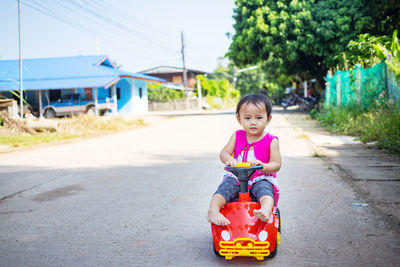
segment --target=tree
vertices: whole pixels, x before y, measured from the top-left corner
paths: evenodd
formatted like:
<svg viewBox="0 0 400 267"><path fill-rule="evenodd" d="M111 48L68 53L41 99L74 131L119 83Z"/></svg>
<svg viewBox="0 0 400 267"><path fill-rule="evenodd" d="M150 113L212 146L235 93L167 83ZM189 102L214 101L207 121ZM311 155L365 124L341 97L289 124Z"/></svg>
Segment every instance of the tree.
<svg viewBox="0 0 400 267"><path fill-rule="evenodd" d="M260 89L267 86L268 96L274 101L278 103L283 96L284 88L288 87L291 81L291 78L281 73L276 73L276 69L272 65L266 64L260 64L257 69L252 70L244 72L238 73L237 77L236 88L242 96L252 93L259 93ZM233 82L234 65L230 62L227 67L224 66L220 63L213 73L209 77L213 79L225 79Z"/></svg>
<svg viewBox="0 0 400 267"><path fill-rule="evenodd" d="M384 44L375 44L374 47L376 54L380 59L385 59L389 69L390 70L396 75L397 80L400 80L400 44L398 38L398 30L396 29L393 33L392 39L391 42L389 50Z"/></svg>
<svg viewBox="0 0 400 267"><path fill-rule="evenodd" d="M149 101L158 101L162 102L165 101L169 101L177 99L181 99L184 98L184 91L182 90L177 90L169 88L168 88L162 84L158 83L154 82L156 83L149 83L147 84L148 92L148 97Z"/></svg>
<svg viewBox="0 0 400 267"><path fill-rule="evenodd" d="M386 14L390 14L396 3L392 1L380 1L356 0L237 0L234 12L235 25L234 23L235 34L227 55L237 66L262 62L264 64L274 64L276 70L287 75L296 75L303 79L309 79L315 77L322 81L328 69L344 66L346 60L342 55L347 49L348 43L362 33L383 33L390 35L394 26L389 23L398 22L398 19L387 18ZM375 12L377 7L385 10L381 12ZM394 15L399 16L399 8L397 8Z"/></svg>
<svg viewBox="0 0 400 267"><path fill-rule="evenodd" d="M207 77L203 75L198 75L197 77L200 81L203 96L208 96L206 95L222 98L220 99L225 99L230 96L233 90L232 84L226 79L225 78L213 77ZM233 93L234 95L237 93Z"/></svg>
<svg viewBox="0 0 400 267"><path fill-rule="evenodd" d="M375 36L368 34L359 34L358 39L350 41L348 45L348 51L342 54L346 59L348 64L348 68L354 68L355 64L360 64L364 68L369 68L378 63L383 59L377 56L375 46L378 45L383 47L389 50L390 44L390 38L386 36Z"/></svg>

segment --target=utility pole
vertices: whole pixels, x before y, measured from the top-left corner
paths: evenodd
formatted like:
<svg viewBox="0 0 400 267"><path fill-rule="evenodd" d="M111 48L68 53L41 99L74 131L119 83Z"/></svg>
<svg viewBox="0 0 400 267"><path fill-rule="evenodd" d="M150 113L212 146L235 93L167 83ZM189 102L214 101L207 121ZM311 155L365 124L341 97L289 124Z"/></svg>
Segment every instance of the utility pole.
<svg viewBox="0 0 400 267"><path fill-rule="evenodd" d="M186 100L185 98L186 105L186 109L189 109L187 85L187 71L185 63L185 54L184 47L185 49L184 39L184 35L182 30L181 33L181 43L182 47L181 49L183 65L183 83L185 92Z"/></svg>
<svg viewBox="0 0 400 267"><path fill-rule="evenodd" d="M23 88L22 69L22 65L21 46L21 4L21 0L18 0L18 32L19 36L18 40L19 50L19 75L20 103L20 115L22 119L24 115L23 112Z"/></svg>
<svg viewBox="0 0 400 267"><path fill-rule="evenodd" d="M183 82L185 90L186 92L187 88L187 72L185 62L185 54L184 50L185 46L184 41L184 35L182 30L181 35L181 42L182 46L181 51L182 55L183 67Z"/></svg>

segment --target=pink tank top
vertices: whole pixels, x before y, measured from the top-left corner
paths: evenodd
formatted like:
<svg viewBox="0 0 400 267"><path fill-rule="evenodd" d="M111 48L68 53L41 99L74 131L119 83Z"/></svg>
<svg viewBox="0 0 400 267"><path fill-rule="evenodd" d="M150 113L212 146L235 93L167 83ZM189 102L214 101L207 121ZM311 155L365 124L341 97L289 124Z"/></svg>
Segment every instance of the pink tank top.
<svg viewBox="0 0 400 267"><path fill-rule="evenodd" d="M268 133L261 139L257 141L252 143L248 143L245 130L236 130L236 136L234 152L234 156L235 160L243 150L243 162L247 162L247 156L250 148L253 147L254 151L254 154L256 158L264 163L268 163L270 160L270 145L273 139L278 138L275 136ZM277 179L276 173L265 173L259 170L257 170L251 177L250 181L252 181L258 177L263 176L270 176L274 179ZM274 193L275 205L276 207L278 202L279 196L279 188L272 183L274 187Z"/></svg>

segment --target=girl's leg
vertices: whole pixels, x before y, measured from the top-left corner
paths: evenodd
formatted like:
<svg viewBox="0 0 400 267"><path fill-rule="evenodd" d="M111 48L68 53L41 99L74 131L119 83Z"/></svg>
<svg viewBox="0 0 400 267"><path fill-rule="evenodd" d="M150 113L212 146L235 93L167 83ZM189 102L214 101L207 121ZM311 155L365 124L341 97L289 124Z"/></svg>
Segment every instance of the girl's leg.
<svg viewBox="0 0 400 267"><path fill-rule="evenodd" d="M264 222L268 222L270 218L274 205L274 201L272 197L268 195L264 196L262 196L259 200L261 208L257 210L254 210L254 216Z"/></svg>
<svg viewBox="0 0 400 267"><path fill-rule="evenodd" d="M220 213L220 209L224 207L225 204L229 202L233 199L238 196L239 188L237 184L237 179L230 177L225 177L224 181L220 184L217 190L213 196L210 202L210 206L208 212L208 221L211 223L222 226L230 224L230 221Z"/></svg>
<svg viewBox="0 0 400 267"><path fill-rule="evenodd" d="M268 222L270 218L274 204L273 191L273 187L271 183L265 180L262 180L257 182L252 186L251 191L252 195L259 201L260 205L260 209L256 210L254 210L254 216L264 222Z"/></svg>
<svg viewBox="0 0 400 267"><path fill-rule="evenodd" d="M208 212L208 221L211 223L218 225L224 226L230 224L230 221L226 218L220 213L220 209L226 204L226 201L224 197L220 194L215 194L212 198L210 204L210 206Z"/></svg>

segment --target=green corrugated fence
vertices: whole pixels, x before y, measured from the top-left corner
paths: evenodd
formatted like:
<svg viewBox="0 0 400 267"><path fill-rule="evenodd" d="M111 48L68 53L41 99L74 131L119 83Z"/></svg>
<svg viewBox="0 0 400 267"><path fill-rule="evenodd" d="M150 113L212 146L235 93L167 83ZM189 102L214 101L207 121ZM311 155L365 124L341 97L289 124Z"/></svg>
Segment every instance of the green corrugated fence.
<svg viewBox="0 0 400 267"><path fill-rule="evenodd" d="M365 107L367 107L377 102L375 100L391 98L395 103L400 104L400 82L396 80L395 75L387 68L386 64L383 60L382 62L368 69L364 69L359 66L352 70L348 71L337 71L333 76L327 75L326 80L327 80L325 94L325 107L344 105L359 105Z"/></svg>

